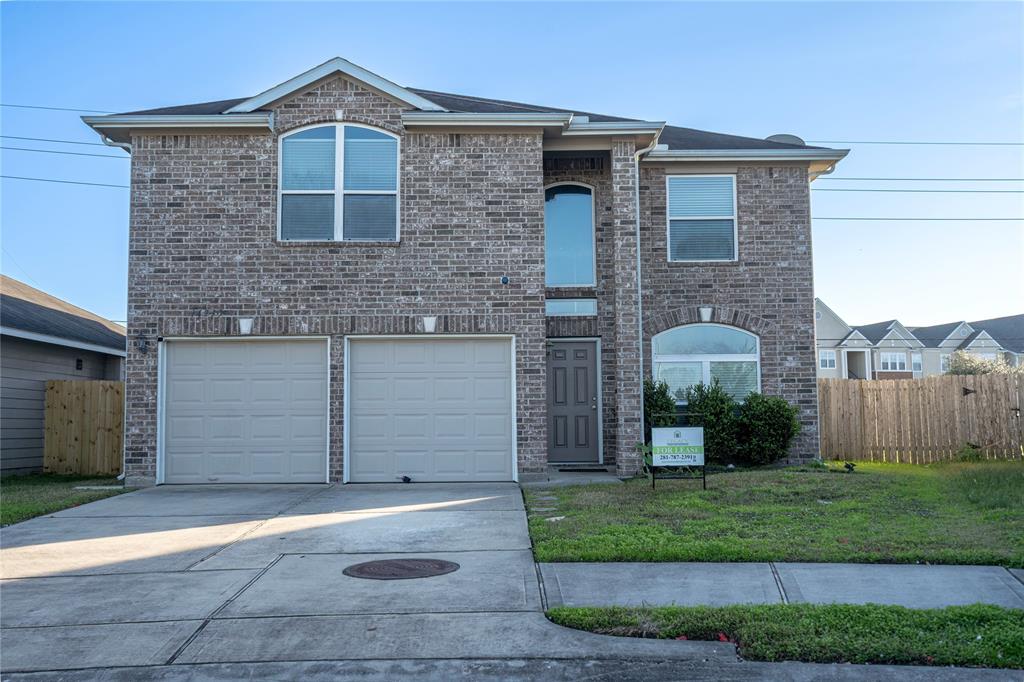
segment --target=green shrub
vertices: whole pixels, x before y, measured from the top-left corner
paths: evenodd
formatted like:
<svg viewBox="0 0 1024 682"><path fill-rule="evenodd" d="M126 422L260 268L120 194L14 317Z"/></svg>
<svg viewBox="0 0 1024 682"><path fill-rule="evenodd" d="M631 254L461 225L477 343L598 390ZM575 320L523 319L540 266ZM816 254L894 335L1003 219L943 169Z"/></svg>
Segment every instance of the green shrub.
<svg viewBox="0 0 1024 682"><path fill-rule="evenodd" d="M984 461L983 451L976 446L970 443L967 443L958 450L955 456L956 461L963 462L979 462Z"/></svg>
<svg viewBox="0 0 1024 682"><path fill-rule="evenodd" d="M963 350L956 350L950 358L949 368L945 374L950 375L973 375L996 374L1007 374L1024 376L1024 366L1011 366L1001 357L994 360L986 360Z"/></svg>
<svg viewBox="0 0 1024 682"><path fill-rule="evenodd" d="M751 392L739 407L737 422L737 430L739 445L738 456L743 463L758 465L770 464L784 458L794 437L799 433L798 409L782 398Z"/></svg>
<svg viewBox="0 0 1024 682"><path fill-rule="evenodd" d="M675 422L674 416L677 410L676 401L672 396L668 384L662 381L656 382L650 379L645 379L643 383L644 399L644 439L646 444L651 441L651 427L672 426Z"/></svg>
<svg viewBox="0 0 1024 682"><path fill-rule="evenodd" d="M702 426L704 431L705 460L710 463L725 464L735 461L737 454L737 403L721 386L717 379L713 379L710 385L699 383L688 388L686 392L687 407L686 411L688 424L692 426Z"/></svg>

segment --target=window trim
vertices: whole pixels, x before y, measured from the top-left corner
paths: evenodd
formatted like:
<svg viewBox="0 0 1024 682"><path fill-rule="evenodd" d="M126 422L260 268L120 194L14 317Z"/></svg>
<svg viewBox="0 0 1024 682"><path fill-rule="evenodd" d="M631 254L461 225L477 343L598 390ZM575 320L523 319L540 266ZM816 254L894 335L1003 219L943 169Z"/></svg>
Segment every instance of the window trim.
<svg viewBox="0 0 1024 682"><path fill-rule="evenodd" d="M651 378L656 381L655 365L659 363L672 362L697 362L701 363L702 382L709 386L711 381L710 366L712 362L745 362L754 361L756 369L756 391L760 393L762 389L761 358L760 336L750 331L737 326L715 323L708 323L697 322L671 327L651 336L650 340L651 358ZM662 335L683 328L691 327L720 327L741 332L750 336L755 340L755 352L751 354L698 354L660 355L655 352L656 339ZM676 405L686 405L686 400L676 400Z"/></svg>
<svg viewBox="0 0 1024 682"><path fill-rule="evenodd" d="M666 249L666 259L668 263L733 263L739 261L738 217L737 173L720 173L696 174L675 172L666 174L665 179ZM719 216L689 216L685 218L678 218L674 220L720 220L731 219L733 223L733 257L729 259L672 259L671 252L671 224L672 220L670 208L670 180L677 177L698 178L727 177L731 179L732 185L733 212L731 217Z"/></svg>
<svg viewBox="0 0 1024 682"><path fill-rule="evenodd" d="M919 351L916 351L911 353L910 367L913 374L917 376L923 375L923 353ZM919 365L915 370L915 364Z"/></svg>
<svg viewBox="0 0 1024 682"><path fill-rule="evenodd" d="M908 372L907 355L906 351L880 351L879 356L879 371L884 372ZM885 367L893 364L890 360L886 360L887 356L891 357L896 355L897 359L895 366ZM901 362L903 366L900 368Z"/></svg>
<svg viewBox="0 0 1024 682"><path fill-rule="evenodd" d="M316 243L389 244L401 242L401 136L387 130L375 126L354 122L338 121L315 123L291 129L279 135L277 145L277 241L284 243ZM283 175L284 165L283 150L284 140L294 134L321 127L335 127L335 188L331 190L283 190ZM384 134L396 140L396 183L395 190L344 190L344 161L345 127L363 128ZM327 194L334 195L334 232L332 239L283 239L282 234L282 215L283 197L287 194L308 195ZM395 236L394 240L344 239L344 199L346 195L394 195L396 199Z"/></svg>
<svg viewBox="0 0 1024 682"><path fill-rule="evenodd" d="M939 364L941 373L945 373L949 372L951 365L951 353L941 353L939 357Z"/></svg>
<svg viewBox="0 0 1024 682"><path fill-rule="evenodd" d="M835 349L819 349L819 369L837 369L837 355ZM822 362L831 362L831 364L822 364Z"/></svg>
<svg viewBox="0 0 1024 682"><path fill-rule="evenodd" d="M590 215L592 242L592 247L591 251L593 267L592 266L593 277L591 282L587 283L563 284L551 285L547 284L547 246L545 238L545 287L551 289L562 289L593 288L597 286L597 263L596 204L597 188L589 183L574 181L558 181L544 186L543 190L546 196L547 190L559 186L577 186L587 188L590 192L591 202L590 206L591 210ZM547 227L545 219L545 233ZM545 196L545 208L547 202Z"/></svg>

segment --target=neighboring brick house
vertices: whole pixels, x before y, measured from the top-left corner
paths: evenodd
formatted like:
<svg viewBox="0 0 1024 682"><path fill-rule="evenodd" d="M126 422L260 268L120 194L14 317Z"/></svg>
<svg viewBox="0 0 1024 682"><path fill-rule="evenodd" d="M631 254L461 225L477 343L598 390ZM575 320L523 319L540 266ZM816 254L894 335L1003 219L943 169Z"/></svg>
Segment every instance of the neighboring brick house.
<svg viewBox="0 0 1024 682"><path fill-rule="evenodd" d="M755 388L799 404L803 429L792 455L799 460L818 455L809 181L832 168L847 152L807 146L793 136L753 139L567 110L404 88L341 59L335 59L254 97L83 119L108 141L132 152L128 314L129 336L125 470L130 484L206 482L512 480L555 464L613 465L620 476L636 473L642 428L642 377L654 373L678 391L696 381L717 378L738 396Z"/></svg>

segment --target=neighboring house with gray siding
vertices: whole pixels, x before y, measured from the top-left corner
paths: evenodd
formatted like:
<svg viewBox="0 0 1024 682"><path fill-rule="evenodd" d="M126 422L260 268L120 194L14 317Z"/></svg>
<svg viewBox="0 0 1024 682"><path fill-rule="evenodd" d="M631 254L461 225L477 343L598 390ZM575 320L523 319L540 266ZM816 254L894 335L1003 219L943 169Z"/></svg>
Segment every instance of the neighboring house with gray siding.
<svg viewBox="0 0 1024 682"><path fill-rule="evenodd" d="M555 465L606 466L625 476L638 472L644 375L666 380L679 397L694 382L717 379L738 398L755 389L797 404L802 430L791 456L803 460L818 456L809 183L844 157L847 151L808 146L792 135L755 139L579 111L403 87L339 57L252 97L83 119L106 140L131 152L125 474L129 484L233 482L512 481Z"/></svg>
<svg viewBox="0 0 1024 682"><path fill-rule="evenodd" d="M1024 314L971 322L959 321L924 327L909 327L896 320L851 327L821 300L816 298L816 342L818 350L818 378L884 379L918 378L943 374L948 370L951 355L959 350L987 360L1001 360L1012 366L1024 363Z"/></svg>
<svg viewBox="0 0 1024 682"><path fill-rule="evenodd" d="M43 455L45 388L47 380L121 379L125 345L124 327L6 276L0 276L0 471L4 474L42 471Z"/></svg>

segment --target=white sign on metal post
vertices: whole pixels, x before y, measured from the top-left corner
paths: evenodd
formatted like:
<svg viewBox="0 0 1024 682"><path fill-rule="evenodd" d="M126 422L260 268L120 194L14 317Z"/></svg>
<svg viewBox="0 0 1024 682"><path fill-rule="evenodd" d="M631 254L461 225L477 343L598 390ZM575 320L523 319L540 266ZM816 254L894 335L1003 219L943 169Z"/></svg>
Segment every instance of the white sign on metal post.
<svg viewBox="0 0 1024 682"><path fill-rule="evenodd" d="M702 427L653 427L652 432L652 465L660 467L673 466L701 466L705 465L704 450L704 431Z"/></svg>

